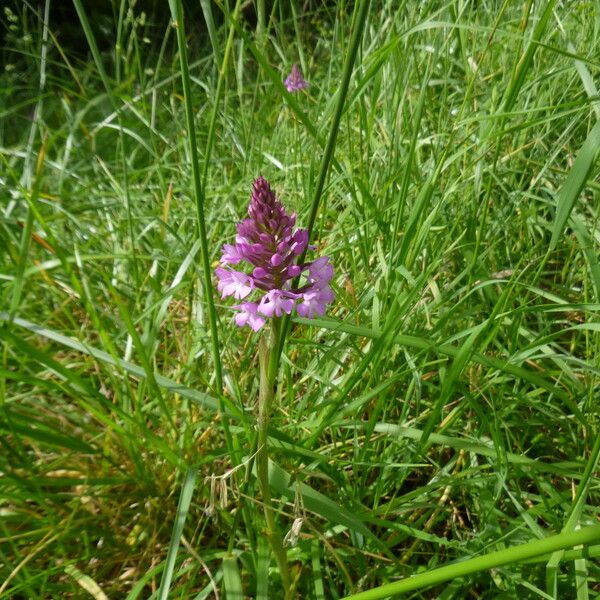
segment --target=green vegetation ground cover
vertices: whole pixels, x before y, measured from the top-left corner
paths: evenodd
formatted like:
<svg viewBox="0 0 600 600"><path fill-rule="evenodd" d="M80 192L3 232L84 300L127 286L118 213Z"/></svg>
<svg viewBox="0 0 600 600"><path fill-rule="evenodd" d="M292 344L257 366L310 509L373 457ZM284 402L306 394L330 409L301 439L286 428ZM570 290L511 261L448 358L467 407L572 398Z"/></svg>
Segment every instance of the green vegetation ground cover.
<svg viewBox="0 0 600 600"><path fill-rule="evenodd" d="M336 303L324 318L295 319L284 349L278 395L269 433L272 490L282 532L302 524L288 555L294 585L301 598L340 598L447 565L599 524L598 421L600 275L597 164L600 104L597 88L600 11L593 2L372 2L365 23L315 224L313 241L334 262ZM169 598L282 598L278 574L264 535L260 499L251 466L257 393L257 334L234 326L227 303L214 294L225 397L220 398L212 339L202 260L185 105L191 97L205 212L209 264L214 267L244 213L254 177L265 175L301 223L307 223L340 94L340 83L359 4L268 3L264 31L231 4L201 2L203 23L185 20L191 89L184 94L176 35L168 11L145 15L135 3L114 2L110 47L94 48L94 27L84 3L76 2L85 51L63 45L59 31L43 27L48 0L38 8L16 2L1 15L5 38L0 93L0 598L97 597L147 598L167 594L162 574L171 572ZM600 590L599 538L582 548L526 557L410 592L414 598L593 598ZM295 61L311 83L306 93L288 95L281 84Z"/></svg>

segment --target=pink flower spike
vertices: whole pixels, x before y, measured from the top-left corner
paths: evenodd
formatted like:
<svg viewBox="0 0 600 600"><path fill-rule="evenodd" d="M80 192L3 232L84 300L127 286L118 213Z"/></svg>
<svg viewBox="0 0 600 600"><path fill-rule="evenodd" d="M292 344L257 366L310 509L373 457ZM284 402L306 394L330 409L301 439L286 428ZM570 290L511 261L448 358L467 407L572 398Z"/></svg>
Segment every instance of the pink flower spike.
<svg viewBox="0 0 600 600"><path fill-rule="evenodd" d="M302 73L298 65L295 62L292 66L291 71L288 77L286 78L284 83L288 92L290 93L300 91L307 88L308 84L304 78Z"/></svg>
<svg viewBox="0 0 600 600"><path fill-rule="evenodd" d="M232 307L241 311L235 315L235 323L240 327L247 325L252 328L256 332L265 324L265 319L257 314L258 307L258 303L252 302L245 302L240 305Z"/></svg>
<svg viewBox="0 0 600 600"><path fill-rule="evenodd" d="M217 286L222 298L232 295L237 299L243 299L251 292L254 287L252 278L242 272L231 270L227 270L222 268L218 268L214 271L219 280Z"/></svg>
<svg viewBox="0 0 600 600"><path fill-rule="evenodd" d="M261 300L258 308L259 312L268 317L280 317L284 313L290 314L293 309L295 304L295 300L285 296L281 290L275 289L268 292Z"/></svg>
<svg viewBox="0 0 600 600"><path fill-rule="evenodd" d="M221 258L221 266L215 269L218 282L217 287L222 297L233 296L240 301L254 292L256 297L235 307L236 312L235 321L239 326L249 325L255 332L264 325L267 318L277 318L297 310L298 314L312 318L316 315L323 315L327 306L335 299L329 284L333 276L333 267L327 257L295 264L307 249L315 249L309 242L308 229L295 229L296 215L288 213L266 179L259 177L253 183L247 218L238 223L235 244L224 244ZM244 264L237 271L229 265ZM294 281L304 273L302 283ZM293 71L301 77L299 69L296 65Z"/></svg>

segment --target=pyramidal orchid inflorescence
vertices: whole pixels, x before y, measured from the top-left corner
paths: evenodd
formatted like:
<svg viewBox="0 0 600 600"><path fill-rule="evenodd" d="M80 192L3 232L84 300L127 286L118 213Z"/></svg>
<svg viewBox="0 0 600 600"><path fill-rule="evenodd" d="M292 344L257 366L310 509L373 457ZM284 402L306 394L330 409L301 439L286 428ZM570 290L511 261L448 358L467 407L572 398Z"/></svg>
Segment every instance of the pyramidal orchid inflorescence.
<svg viewBox="0 0 600 600"><path fill-rule="evenodd" d="M284 83L288 92L290 93L300 91L308 87L308 83L304 78L299 66L295 62L292 66L291 71L287 78L285 79Z"/></svg>
<svg viewBox="0 0 600 600"><path fill-rule="evenodd" d="M249 217L238 224L235 245L224 244L220 267L215 270L222 298L229 296L242 300L253 294L257 300L243 302L233 307L237 312L235 319L238 326L248 325L256 332L264 325L266 318L279 317L285 313L290 314L295 310L300 316L311 318L325 313L326 306L333 301L334 295L329 285L333 275L333 269L328 257L321 257L311 262L295 265L297 258L303 254L308 244L308 229L295 229L296 215L287 213L264 177L260 177L254 182L248 212ZM238 265L245 262L250 265L250 272L234 269L229 265ZM302 275L299 287L292 288L292 281Z"/></svg>

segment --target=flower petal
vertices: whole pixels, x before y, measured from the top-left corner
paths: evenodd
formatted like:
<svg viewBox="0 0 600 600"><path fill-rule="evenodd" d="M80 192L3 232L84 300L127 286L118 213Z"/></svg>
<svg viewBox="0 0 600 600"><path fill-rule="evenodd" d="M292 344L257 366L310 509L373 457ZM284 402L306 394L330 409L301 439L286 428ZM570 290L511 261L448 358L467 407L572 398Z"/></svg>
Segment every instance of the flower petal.
<svg viewBox="0 0 600 600"><path fill-rule="evenodd" d="M236 314L235 319L236 324L241 327L247 325L257 332L265 323L265 319L257 314L258 304L259 303L247 302L234 307L240 311Z"/></svg>
<svg viewBox="0 0 600 600"><path fill-rule="evenodd" d="M252 278L242 272L220 268L216 268L215 272L219 280L217 286L222 298L232 295L237 299L242 299L248 295L253 290L254 286Z"/></svg>
<svg viewBox="0 0 600 600"><path fill-rule="evenodd" d="M284 313L291 314L295 304L295 299L285 296L283 290L275 289L268 292L262 299L259 304L258 310L264 315L268 317L280 317Z"/></svg>

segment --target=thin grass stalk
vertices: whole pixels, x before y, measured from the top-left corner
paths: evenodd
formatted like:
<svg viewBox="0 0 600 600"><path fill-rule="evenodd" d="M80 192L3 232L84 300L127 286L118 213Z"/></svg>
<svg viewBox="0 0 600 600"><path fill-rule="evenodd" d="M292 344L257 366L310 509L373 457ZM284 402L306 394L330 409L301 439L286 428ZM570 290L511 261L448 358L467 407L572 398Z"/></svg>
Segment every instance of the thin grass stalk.
<svg viewBox="0 0 600 600"><path fill-rule="evenodd" d="M328 138L315 189L307 226L310 238L319 207L324 186L329 172L329 168L334 154L338 132L356 56L360 45L370 5L370 0L361 0L356 16L355 25L350 42L343 69L338 99ZM304 254L300 261L304 260Z"/></svg>
<svg viewBox="0 0 600 600"><path fill-rule="evenodd" d="M575 561L584 559L588 560L600 557L600 545L581 546L574 549L561 551L561 559L563 563ZM522 564L535 564L547 562L551 558L551 554L545 554L525 560Z"/></svg>
<svg viewBox="0 0 600 600"><path fill-rule="evenodd" d="M200 5L203 13L208 33L212 48L215 64L218 67L221 62L219 44L212 8L212 0L199 0Z"/></svg>
<svg viewBox="0 0 600 600"><path fill-rule="evenodd" d="M35 169L35 176L31 191L28 190L26 220L23 228L19 250L19 256L16 270L16 274L10 306L10 319L13 320L21 303L22 295L25 282L25 272L31 244L33 227L35 216L33 208L37 203L40 190L41 178L46 152L46 140L43 140L37 157Z"/></svg>
<svg viewBox="0 0 600 600"><path fill-rule="evenodd" d="M184 94L184 101L193 179L193 188L196 206L198 234L201 246L201 257L204 280L204 289L211 334L212 350L216 383L216 392L220 399L221 406L220 410L223 416L224 410L221 398L223 391L222 367L219 349L219 343L216 312L214 303L204 209L205 199L204 191L202 186L195 132L193 104L188 63L183 16L183 9L181 0L169 0L170 7L176 30L178 47L180 59L181 75ZM230 449L230 433L225 418L223 420Z"/></svg>
<svg viewBox="0 0 600 600"><path fill-rule="evenodd" d="M590 484L597 469L598 463L600 456L600 435L596 435L595 442L581 479L578 485L574 500L565 523L562 530L563 533L573 531L579 522L584 508ZM564 559L565 552L562 550L556 552L550 557L546 566L546 585L548 593L553 592L557 588L559 567Z"/></svg>
<svg viewBox="0 0 600 600"><path fill-rule="evenodd" d="M515 67L511 80L506 90L500 109L500 117L497 122L489 121L490 130L484 133L484 137L488 137L495 131L502 131L506 122L508 113L512 110L526 77L527 72L530 67L542 36L552 15L556 0L551 0L546 5L535 27L527 49ZM481 245L484 238L484 232L487 222L487 217L490 206L490 201L492 190L492 177L488 177L488 184L484 198L482 215L479 219L479 227L477 231L475 245L470 266L470 269L474 269L479 259ZM502 134L496 142L496 147L492 164L491 171L495 172L502 148L501 144L503 137ZM542 260L542 265L547 261L548 254Z"/></svg>
<svg viewBox="0 0 600 600"><path fill-rule="evenodd" d="M265 0L257 0L257 19L256 36L259 43L262 47L264 45L266 30L266 15Z"/></svg>
<svg viewBox="0 0 600 600"><path fill-rule="evenodd" d="M597 469L600 458L600 432L596 432L595 441L580 482L577 487L571 510L562 531L565 532L572 531L576 526L581 516L590 487ZM593 440L594 430L590 426L590 432Z"/></svg>
<svg viewBox="0 0 600 600"><path fill-rule="evenodd" d="M136 284L136 289L139 289L139 274L137 254L135 246L135 239L133 225L133 218L131 208L131 200L129 192L127 163L125 157L125 148L122 123L121 118L121 110L114 97L101 57L94 35L81 0L73 0L74 5L82 26L84 33L104 87L106 90L108 98L117 116L118 122L119 140L122 152L121 154L124 182L125 200L127 216L128 230L130 241L133 273Z"/></svg>
<svg viewBox="0 0 600 600"><path fill-rule="evenodd" d="M40 119L43 111L44 97L44 93L46 85L46 76L48 45L49 28L48 26L51 0L46 0L44 8L40 64L39 91L39 96L35 106L27 146L21 183L25 187L31 186L31 158L36 131L40 130L41 135Z"/></svg>
<svg viewBox="0 0 600 600"><path fill-rule="evenodd" d="M345 597L343 600L378 600L406 592L422 589L460 577L481 571L497 568L504 565L518 563L551 552L583 544L588 545L600 540L600 524L573 532L559 534L510 548L494 552L458 563L444 566L412 577L363 592Z"/></svg>
<svg viewBox="0 0 600 600"><path fill-rule="evenodd" d="M315 188L307 226L310 241L316 217L320 204L323 190L334 154L338 132L356 56L360 45L370 5L370 0L361 0L358 9L355 14L355 22L347 54L345 59L336 107ZM281 354L286 337L289 331L291 322L289 315L285 315L278 347L275 352L278 360ZM298 264L304 263L307 250L298 259ZM294 282L293 287L297 287L298 279Z"/></svg>
<svg viewBox="0 0 600 600"><path fill-rule="evenodd" d="M47 52L48 46L48 28L50 5L50 0L45 1L40 66L39 89L39 97L35 107L26 150L21 181L23 187L29 189L32 184L31 168L30 164L36 133L39 129L41 135L40 119L42 114L46 79ZM17 271L10 309L13 318L19 306L24 282L24 274L31 241L34 220L32 211L28 206L25 224L22 234ZM46 151L47 139L42 139L36 163L35 176L31 193L31 203L36 203L39 192L40 179ZM4 216L8 217L14 205L10 202Z"/></svg>
<svg viewBox="0 0 600 600"><path fill-rule="evenodd" d="M125 16L125 10L126 0L121 0L119 10L117 25L117 34L115 46L115 75L117 83L121 83L121 71L122 51L123 47L122 40L123 25Z"/></svg>
<svg viewBox="0 0 600 600"><path fill-rule="evenodd" d="M224 54L219 73L211 118L209 125L205 150L205 159L202 172L202 188L206 189L209 165L214 143L214 137L219 105L221 98L224 80L225 80L226 69L231 52L235 30L235 26L231 25L229 31ZM241 0L237 0L232 16L233 22L237 22L241 5Z"/></svg>
<svg viewBox="0 0 600 600"><path fill-rule="evenodd" d="M197 468L192 467L188 470L181 492L177 509L177 516L174 523L170 542L158 592L158 596L159 600L167 600L175 568L179 546L183 533L185 522L188 514L197 480L198 472Z"/></svg>
<svg viewBox="0 0 600 600"><path fill-rule="evenodd" d="M425 102L426 100L431 71L431 66L429 63L424 79L418 101L416 110L412 119L412 133L406 155L406 162L398 197L398 201L396 211L394 217L394 221L391 239L390 254L390 264L394 260L396 253L396 241L399 237L401 222L404 215L404 207L408 193L413 166L416 161L415 157ZM392 286L394 282L396 271L390 265L388 277L387 294L391 293Z"/></svg>

